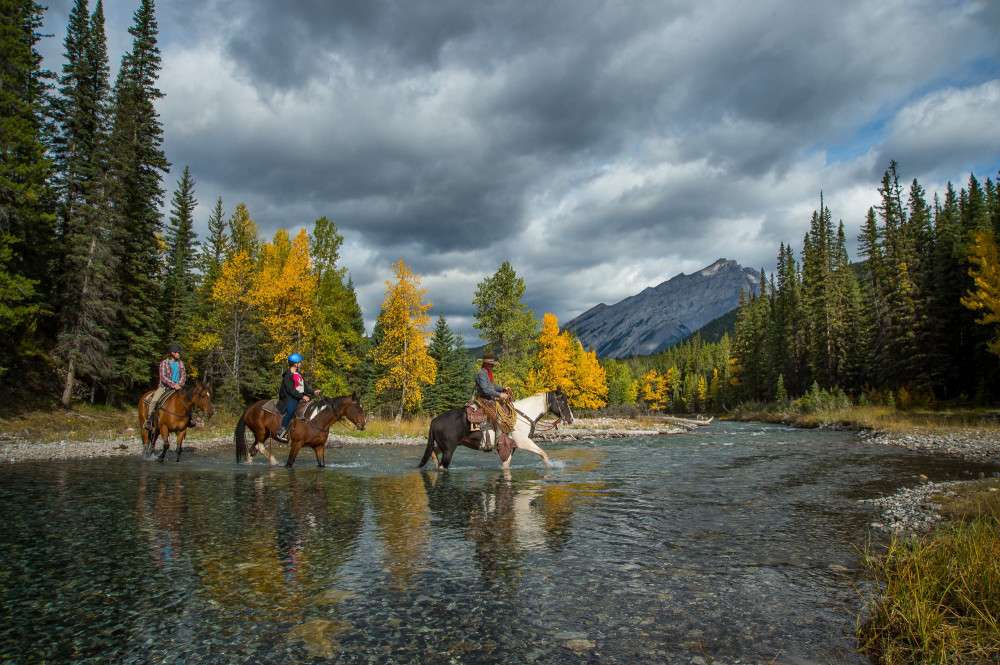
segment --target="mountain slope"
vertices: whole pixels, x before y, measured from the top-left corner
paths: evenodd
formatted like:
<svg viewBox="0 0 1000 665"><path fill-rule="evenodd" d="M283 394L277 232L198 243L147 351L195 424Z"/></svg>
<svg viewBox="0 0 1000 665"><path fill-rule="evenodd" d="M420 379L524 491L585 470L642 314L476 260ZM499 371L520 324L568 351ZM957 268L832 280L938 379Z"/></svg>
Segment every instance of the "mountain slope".
<svg viewBox="0 0 1000 665"><path fill-rule="evenodd" d="M655 287L650 287L613 305L599 304L566 323L562 328L576 332L586 350L596 350L598 357L617 358L655 353L664 349L738 306L740 291L760 293L759 272L739 266L735 261L720 259L711 265L690 275L680 274Z"/></svg>

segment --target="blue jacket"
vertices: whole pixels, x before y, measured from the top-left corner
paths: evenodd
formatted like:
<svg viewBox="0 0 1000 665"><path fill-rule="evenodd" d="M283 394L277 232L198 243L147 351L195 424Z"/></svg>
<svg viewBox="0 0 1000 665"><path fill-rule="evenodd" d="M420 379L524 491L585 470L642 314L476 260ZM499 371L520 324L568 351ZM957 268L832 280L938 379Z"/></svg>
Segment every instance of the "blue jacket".
<svg viewBox="0 0 1000 665"><path fill-rule="evenodd" d="M477 396L484 397L491 399L496 399L500 397L501 393L509 390L505 387L500 387L490 380L489 375L485 367L477 373L475 378L477 391Z"/></svg>

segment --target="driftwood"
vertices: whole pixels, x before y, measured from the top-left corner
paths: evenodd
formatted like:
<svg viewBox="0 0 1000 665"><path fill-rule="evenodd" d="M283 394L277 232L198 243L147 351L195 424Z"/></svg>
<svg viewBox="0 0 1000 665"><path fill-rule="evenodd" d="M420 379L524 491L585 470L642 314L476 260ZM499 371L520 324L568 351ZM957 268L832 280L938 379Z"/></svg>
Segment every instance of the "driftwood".
<svg viewBox="0 0 1000 665"><path fill-rule="evenodd" d="M670 416L661 416L657 418L689 430L699 427L708 425L714 420L714 416L709 418L708 420L679 418Z"/></svg>

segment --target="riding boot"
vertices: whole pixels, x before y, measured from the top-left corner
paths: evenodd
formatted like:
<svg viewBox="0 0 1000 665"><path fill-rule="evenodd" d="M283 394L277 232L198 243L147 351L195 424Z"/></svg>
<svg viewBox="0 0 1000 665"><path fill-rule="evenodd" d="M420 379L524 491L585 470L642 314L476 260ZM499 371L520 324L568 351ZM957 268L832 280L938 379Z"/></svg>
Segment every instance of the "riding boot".
<svg viewBox="0 0 1000 665"><path fill-rule="evenodd" d="M283 427L273 438L281 443L287 443L286 432L287 428Z"/></svg>
<svg viewBox="0 0 1000 665"><path fill-rule="evenodd" d="M188 425L187 424L188 429L192 429L196 427L197 427L197 423L195 422L194 418L189 416L189 420Z"/></svg>

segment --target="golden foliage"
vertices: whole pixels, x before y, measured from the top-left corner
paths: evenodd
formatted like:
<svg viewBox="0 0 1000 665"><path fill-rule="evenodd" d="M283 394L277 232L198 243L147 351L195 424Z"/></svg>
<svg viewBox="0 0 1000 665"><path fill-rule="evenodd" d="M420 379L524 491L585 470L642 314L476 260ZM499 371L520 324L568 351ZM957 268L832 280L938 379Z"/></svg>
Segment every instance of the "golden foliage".
<svg viewBox="0 0 1000 665"><path fill-rule="evenodd" d="M281 228L275 235L272 243L265 245L263 249L255 286L255 294L261 306L261 322L271 338L270 348L276 363L292 353L310 346L315 333L317 278L313 272L309 252L309 236L304 228L290 243L287 231Z"/></svg>
<svg viewBox="0 0 1000 665"><path fill-rule="evenodd" d="M989 229L977 232L968 258L974 266L969 269L969 275L973 277L975 290L970 290L967 296L960 299L964 306L980 314L977 323L984 325L994 324L996 336L987 346L990 352L1000 356L1000 252L994 232Z"/></svg>
<svg viewBox="0 0 1000 665"><path fill-rule="evenodd" d="M370 352L375 365L385 368L385 373L376 383L376 393L382 395L391 390L401 390L401 411L419 405L422 401L421 384L430 384L435 381L437 372L436 363L428 352L429 341L432 335L428 311L432 304L422 300L427 289L419 289L420 278L400 258L393 268L395 280L386 282L386 296L379 319L382 330L382 338L378 346Z"/></svg>
<svg viewBox="0 0 1000 665"><path fill-rule="evenodd" d="M588 353L568 332L560 332L557 317L547 312L543 317L541 332L537 338L538 350L532 368L525 381L525 389L528 394L549 390L560 389L565 393L572 407L583 408L598 408L606 405L608 389L606 372L597 361L595 352Z"/></svg>

